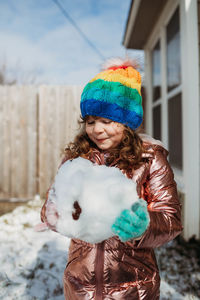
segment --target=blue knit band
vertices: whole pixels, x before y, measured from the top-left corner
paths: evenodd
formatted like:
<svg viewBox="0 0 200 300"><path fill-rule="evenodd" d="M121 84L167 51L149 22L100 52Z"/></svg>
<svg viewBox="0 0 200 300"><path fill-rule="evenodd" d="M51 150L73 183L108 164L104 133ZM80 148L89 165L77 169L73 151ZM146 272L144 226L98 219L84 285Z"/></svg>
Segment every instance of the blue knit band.
<svg viewBox="0 0 200 300"><path fill-rule="evenodd" d="M142 120L141 114L138 114L134 111L130 111L126 109L121 108L120 106L115 103L110 103L103 101L99 101L94 99L90 99L88 100L83 101L85 102L81 102L81 108L82 116L83 118L88 115L97 116L107 118L112 120L123 124L135 130L137 128L141 125L143 118Z"/></svg>

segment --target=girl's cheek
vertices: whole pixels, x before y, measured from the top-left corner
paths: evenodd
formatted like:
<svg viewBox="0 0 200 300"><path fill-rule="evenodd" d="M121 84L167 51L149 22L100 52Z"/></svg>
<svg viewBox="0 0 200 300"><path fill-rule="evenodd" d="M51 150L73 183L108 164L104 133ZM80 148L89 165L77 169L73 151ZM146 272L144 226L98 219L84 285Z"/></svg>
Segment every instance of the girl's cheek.
<svg viewBox="0 0 200 300"><path fill-rule="evenodd" d="M116 123L112 122L114 123L111 123L110 129L114 130L112 131L116 131L120 130L120 124Z"/></svg>
<svg viewBox="0 0 200 300"><path fill-rule="evenodd" d="M124 129L124 126L121 124L116 123L118 124L116 124L115 122L115 125L114 130L115 130L117 134L122 133L123 133Z"/></svg>
<svg viewBox="0 0 200 300"><path fill-rule="evenodd" d="M92 131L91 128L86 127L86 132L89 136L90 135Z"/></svg>

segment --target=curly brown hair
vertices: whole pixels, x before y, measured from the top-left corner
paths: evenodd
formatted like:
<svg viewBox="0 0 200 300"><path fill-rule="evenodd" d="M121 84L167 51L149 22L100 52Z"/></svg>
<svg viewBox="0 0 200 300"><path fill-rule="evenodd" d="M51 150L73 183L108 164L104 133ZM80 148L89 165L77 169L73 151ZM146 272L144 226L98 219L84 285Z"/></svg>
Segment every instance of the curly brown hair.
<svg viewBox="0 0 200 300"><path fill-rule="evenodd" d="M142 153L146 152L143 146L143 142L139 136L135 131L128 127L124 125L124 137L118 147L109 150L109 155L106 160L106 165L111 165L116 164L119 168L128 172L133 169L136 169L146 160L142 158ZM80 132L76 137L73 142L69 143L65 149L65 159L72 159L76 158L80 156L89 159L90 155L95 148L99 150L95 143L91 141L87 134L85 129L87 117L78 122L83 126Z"/></svg>

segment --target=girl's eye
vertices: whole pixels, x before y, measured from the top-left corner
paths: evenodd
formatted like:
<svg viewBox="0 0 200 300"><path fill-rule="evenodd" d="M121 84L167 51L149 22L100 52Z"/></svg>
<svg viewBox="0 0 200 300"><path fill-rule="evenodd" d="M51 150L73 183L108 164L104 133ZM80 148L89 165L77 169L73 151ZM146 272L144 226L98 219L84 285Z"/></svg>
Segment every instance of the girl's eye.
<svg viewBox="0 0 200 300"><path fill-rule="evenodd" d="M87 121L87 125L93 125L94 123L94 121Z"/></svg>
<svg viewBox="0 0 200 300"><path fill-rule="evenodd" d="M109 120L103 120L102 122L105 124L109 124L113 121Z"/></svg>

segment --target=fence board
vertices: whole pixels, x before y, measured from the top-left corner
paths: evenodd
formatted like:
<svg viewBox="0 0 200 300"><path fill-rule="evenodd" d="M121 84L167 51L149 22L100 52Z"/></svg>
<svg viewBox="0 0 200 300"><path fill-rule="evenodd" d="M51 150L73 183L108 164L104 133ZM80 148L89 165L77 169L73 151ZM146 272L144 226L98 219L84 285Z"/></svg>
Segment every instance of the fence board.
<svg viewBox="0 0 200 300"><path fill-rule="evenodd" d="M66 144L71 141L77 132L77 120L80 114L79 106L82 87L72 86L42 86L38 87L30 86L0 86L0 163L0 199L17 198L23 199L32 198L38 191L43 198L47 189L54 177L61 160L61 154Z"/></svg>
<svg viewBox="0 0 200 300"><path fill-rule="evenodd" d="M9 194L10 188L10 179L9 175L10 163L9 164L10 158L10 136L9 131L10 133L9 115L10 107L9 109L10 103L6 98L7 91L5 87L0 86L0 125L1 123L0 130L0 146L1 144L0 151L0 170L1 168L0 176L0 197L6 196L7 198L11 195Z"/></svg>
<svg viewBox="0 0 200 300"><path fill-rule="evenodd" d="M35 162L36 156L36 123L35 112L34 110L36 106L36 88L32 87L18 86L19 87L13 86L10 87L6 86L0 88L0 101L3 106L1 110L1 118L2 126L0 139L2 147L0 159L2 166L1 171L0 189L1 191L0 198L30 198L36 191L36 187L35 183L36 179L36 166Z"/></svg>
<svg viewBox="0 0 200 300"><path fill-rule="evenodd" d="M57 171L57 169L61 161L61 156L64 148L67 143L70 142L77 133L77 121L80 115L79 105L80 101L80 96L82 91L82 87L72 86L54 86L52 87L44 86L39 87L39 118L40 122L39 129L39 143L40 147L39 152L39 191L41 196L44 197L44 194L51 183Z"/></svg>

